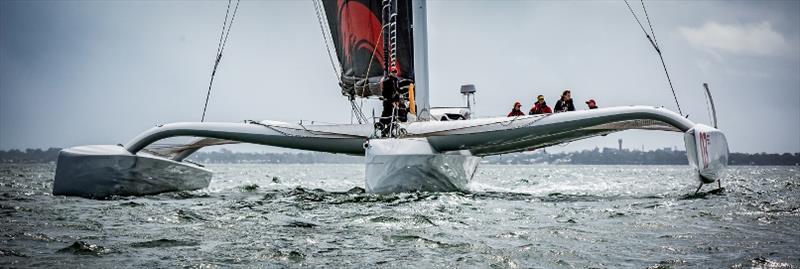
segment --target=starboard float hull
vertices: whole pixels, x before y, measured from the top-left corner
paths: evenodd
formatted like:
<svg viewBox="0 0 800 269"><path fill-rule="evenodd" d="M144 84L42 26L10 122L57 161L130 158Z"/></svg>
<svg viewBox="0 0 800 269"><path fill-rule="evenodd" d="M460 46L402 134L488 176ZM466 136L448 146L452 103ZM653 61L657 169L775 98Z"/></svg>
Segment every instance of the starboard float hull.
<svg viewBox="0 0 800 269"><path fill-rule="evenodd" d="M79 196L98 199L116 195L124 196L131 195L145 195L173 191L195 190L208 187L212 176L212 171L196 165L184 162L178 162L154 156L141 154L132 154L120 146L106 145L76 147L62 150L59 155L53 187L53 195L60 195Z"/></svg>
<svg viewBox="0 0 800 269"><path fill-rule="evenodd" d="M727 140L724 134L717 129L702 124L698 124L684 134L684 137L689 163L694 169L700 181L706 184L716 181L724 176L727 168L729 151Z"/></svg>

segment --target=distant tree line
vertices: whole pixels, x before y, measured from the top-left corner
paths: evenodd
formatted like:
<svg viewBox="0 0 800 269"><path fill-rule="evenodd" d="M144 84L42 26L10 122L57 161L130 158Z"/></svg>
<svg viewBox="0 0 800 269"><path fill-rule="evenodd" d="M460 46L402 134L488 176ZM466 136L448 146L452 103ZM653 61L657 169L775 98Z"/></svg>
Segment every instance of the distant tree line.
<svg viewBox="0 0 800 269"><path fill-rule="evenodd" d="M27 149L24 151L14 149L6 151L0 150L0 163L41 163L56 162L60 148L50 148L46 150L36 149Z"/></svg>
<svg viewBox="0 0 800 269"><path fill-rule="evenodd" d="M200 163L291 163L302 164L325 163L364 163L364 157L339 154L313 152L293 153L257 153L235 152L226 149L222 149L218 151L202 152L196 153L189 157L189 160Z"/></svg>
<svg viewBox="0 0 800 269"><path fill-rule="evenodd" d="M800 153L796 153L792 154L788 153L779 154L773 153L759 153L755 154L739 153L731 153L729 156L729 164L734 165L796 165L794 166L800 165Z"/></svg>
<svg viewBox="0 0 800 269"><path fill-rule="evenodd" d="M641 151L625 149L621 150L610 148L597 149L563 153L548 153L543 150L486 157L482 162L493 164L581 164L604 165L684 165L688 164L686 152L668 148L649 151ZM236 152L225 149L217 151L204 151L193 154L188 160L200 163L297 163L302 164L325 163L364 163L364 157L338 154L311 152L293 153L258 153ZM730 153L729 158L729 165L800 165L800 153L785 153L781 154L771 153ZM47 163L56 161L60 148L50 148L46 150L36 149L0 151L0 163Z"/></svg>
<svg viewBox="0 0 800 269"><path fill-rule="evenodd" d="M495 164L579 164L602 165L688 165L686 151L673 150L668 148L646 151L630 150L626 149L620 150L612 148L595 149L572 152L550 154L544 151L539 151L492 156L484 158L484 162ZM729 165L800 165L800 153L790 153L776 154L758 153L754 154L744 153L730 153L729 158Z"/></svg>
<svg viewBox="0 0 800 269"><path fill-rule="evenodd" d="M671 149L660 149L653 151L633 151L625 149L621 150L610 148L600 149L596 148L593 150L585 150L577 152L558 153L550 154L542 150L532 152L509 154L497 156L492 156L485 159L490 163L501 164L539 164L543 163L554 164L593 164L608 165L631 164L668 165L673 165L688 164L687 157L685 151L675 151Z"/></svg>
<svg viewBox="0 0 800 269"><path fill-rule="evenodd" d="M187 160L200 163L299 163L303 164L310 163L364 163L364 157L339 154L311 152L295 153L258 153L234 152L226 149L222 149L218 151L198 152L190 156ZM0 163L43 163L56 162L59 154L60 148L50 148L46 150L36 149L27 149L24 151L14 149L6 151L0 149Z"/></svg>

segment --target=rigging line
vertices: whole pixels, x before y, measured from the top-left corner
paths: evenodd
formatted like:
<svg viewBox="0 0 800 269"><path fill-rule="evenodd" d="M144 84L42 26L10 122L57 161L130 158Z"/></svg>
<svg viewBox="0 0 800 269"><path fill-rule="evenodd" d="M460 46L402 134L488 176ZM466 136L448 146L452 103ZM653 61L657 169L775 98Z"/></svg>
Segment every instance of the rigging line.
<svg viewBox="0 0 800 269"><path fill-rule="evenodd" d="M330 42L328 38L328 33L325 29L324 22L322 15L324 12L324 10L318 2L318 0L313 1L315 7L315 11L318 19L318 23L320 27L328 56L337 81L341 83L341 76L339 71L336 67L336 65L330 49Z"/></svg>
<svg viewBox="0 0 800 269"><path fill-rule="evenodd" d="M225 32L228 20L229 13L230 9L231 0L229 0L226 9L226 13L222 27L217 49L217 54L219 54L221 46L222 46L223 38L223 33Z"/></svg>
<svg viewBox="0 0 800 269"><path fill-rule="evenodd" d="M359 124L362 124L362 120L355 114L357 113L352 100L348 101L350 102L351 108L350 107L351 113L351 125L353 122L353 117L354 119L355 117Z"/></svg>
<svg viewBox="0 0 800 269"><path fill-rule="evenodd" d="M289 132L305 132L312 135L319 137L320 136L326 136L329 138L362 138L363 136L356 135L344 133L338 133L323 131L311 130L307 128L302 124L302 120L298 125L303 129L292 128L294 127L275 126L267 124L252 120L246 120L245 122L248 124L252 124L262 126L281 134L285 136L298 137L313 137L299 134L293 134ZM288 131L282 131L279 129L285 129ZM337 137L330 137L332 136L339 136Z"/></svg>
<svg viewBox="0 0 800 269"><path fill-rule="evenodd" d="M227 42L229 34L236 16L238 9L240 1L241 0L237 0L237 1L231 20L228 25L228 28L225 35L225 38L219 52L221 57L223 51Z"/></svg>
<svg viewBox="0 0 800 269"><path fill-rule="evenodd" d="M658 46L653 40L648 32L646 31L638 17L635 13L632 8L629 4L627 0L624 0L631 13L637 22L641 29L645 34L648 39L658 53L660 53L660 50Z"/></svg>
<svg viewBox="0 0 800 269"><path fill-rule="evenodd" d="M318 0L314 0L315 13L316 13L325 46L331 66L337 81L341 84L342 82L340 72L337 68L336 62L333 57L330 47L331 41L327 38L330 34L326 29L326 23L323 19L323 13L325 12L322 5ZM353 100L350 100L351 104L351 124L354 116L358 120L359 124L363 124L363 122L366 122L366 117L364 116L362 111L358 110Z"/></svg>
<svg viewBox="0 0 800 269"><path fill-rule="evenodd" d="M512 124L520 117L522 116L514 116L511 120L504 124L503 122L497 122L502 126L508 126Z"/></svg>
<svg viewBox="0 0 800 269"><path fill-rule="evenodd" d="M642 6L649 26L650 30L654 43L658 46L657 38L656 38L651 21L650 22L649 16L644 3L644 0L640 0Z"/></svg>
<svg viewBox="0 0 800 269"><path fill-rule="evenodd" d="M372 63L374 60L375 54L377 51L377 43L382 37L386 25L384 25L381 29L380 33L379 34L374 43L374 48L367 68L364 75L364 80L368 81L367 82L367 87L368 85L369 72L371 69Z"/></svg>
<svg viewBox="0 0 800 269"><path fill-rule="evenodd" d="M366 117L363 113L363 112L362 108L358 108L357 113L361 118L364 124L365 122L365 125L368 121Z"/></svg>
<svg viewBox="0 0 800 269"><path fill-rule="evenodd" d="M357 117L358 117L361 119L359 123L361 124L369 122L368 121L366 117L363 113L362 105L362 107L360 107L356 105L354 100L351 101L354 107L355 112L357 113Z"/></svg>
<svg viewBox="0 0 800 269"><path fill-rule="evenodd" d="M661 51L659 47L654 40L647 31L646 31L638 17L629 4L627 0L624 0L628 8L635 19L651 44L654 48L659 56L664 70L677 107L680 115L684 116L683 115L681 107L677 98L677 96L667 68ZM651 29L652 31L652 24Z"/></svg>
<svg viewBox="0 0 800 269"><path fill-rule="evenodd" d="M524 125L516 127L517 128L524 128L529 127L541 120L542 120L554 114L555 113L547 113L549 114L544 114L544 115Z"/></svg>
<svg viewBox="0 0 800 269"><path fill-rule="evenodd" d="M382 42L383 52L383 69L385 75L388 72L389 68L389 41L392 29L390 28L389 32L381 31ZM381 17L381 21L382 27L392 27L390 25L391 18L390 18L392 11L391 0L382 0Z"/></svg>
<svg viewBox="0 0 800 269"><path fill-rule="evenodd" d="M440 133L455 131L470 128L498 125L505 127L509 126L519 119L519 117L525 117L523 116L516 116L508 121L508 117L502 117L503 119L493 122L477 124L459 127L450 129L442 130L436 130L428 132L409 134L409 136L418 135L434 135ZM522 123L522 125L513 128L515 129L528 127L543 119L556 113L548 113L536 118L532 122L526 123ZM518 120L522 120L533 119L533 117Z"/></svg>
<svg viewBox="0 0 800 269"><path fill-rule="evenodd" d="M279 130L276 128L272 126L267 125L262 123L253 121L251 124L259 125L265 127L282 135L289 137L303 137L299 135L290 134L290 133Z"/></svg>
<svg viewBox="0 0 800 269"><path fill-rule="evenodd" d="M348 100L351 106L351 125L354 115L357 120L358 120L359 124L363 124L367 122L367 120L363 113L363 111L357 105L354 98L348 98Z"/></svg>
<svg viewBox="0 0 800 269"><path fill-rule="evenodd" d="M365 124L368 123L367 117L364 115L363 110L363 106L364 100L362 99L360 99L359 102L360 103L358 108L358 112L360 116L361 116L364 121Z"/></svg>
<svg viewBox="0 0 800 269"><path fill-rule="evenodd" d="M229 13L231 0L229 0L227 5L225 19L223 23L222 30L220 36L220 43L218 43L218 48L215 61L210 80L205 101L202 115L201 122L204 122L211 90L215 76L217 70L221 59L224 48L227 42L230 31L237 12L240 0L237 0L237 2L232 16L230 22L228 20Z"/></svg>
<svg viewBox="0 0 800 269"><path fill-rule="evenodd" d="M353 99L349 100L349 101L351 105L351 121L352 123L352 118L354 114L360 125L366 122L367 122L366 117L363 115Z"/></svg>
<svg viewBox="0 0 800 269"><path fill-rule="evenodd" d="M680 115L684 115L682 112L681 107L678 101L675 90L671 81L671 79L664 61L662 54L659 52L658 54L660 59L662 63L662 66L664 70L675 101Z"/></svg>

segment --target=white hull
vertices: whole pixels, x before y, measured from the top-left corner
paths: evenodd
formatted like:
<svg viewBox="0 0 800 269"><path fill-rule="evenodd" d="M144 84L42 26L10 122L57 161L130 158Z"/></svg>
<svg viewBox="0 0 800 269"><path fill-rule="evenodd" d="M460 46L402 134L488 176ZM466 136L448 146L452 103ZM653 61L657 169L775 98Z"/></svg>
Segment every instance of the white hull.
<svg viewBox="0 0 800 269"><path fill-rule="evenodd" d="M438 192L468 191L467 185L473 177L481 158L472 156L431 154L427 155L384 155L374 156L366 162L366 191L374 193L388 193L421 191Z"/></svg>
<svg viewBox="0 0 800 269"><path fill-rule="evenodd" d="M168 191L197 189L206 187L211 176L210 170L181 161L204 146L237 143L251 143L297 149L366 156L365 188L371 192L437 191L464 191L475 171L480 157L535 149L625 130L638 129L684 132L689 161L696 170L702 183L710 183L719 178L727 165L728 149L724 134L717 129L694 123L675 113L662 108L641 106L629 106L588 110L554 114L447 121L434 121L402 123L404 138L376 138L376 132L370 125L348 124L309 125L268 121L236 123L176 123L163 125L144 132L124 146L95 146L64 149L59 157L53 192L57 194L99 197L110 195L141 195ZM179 136L202 137L191 143L168 148L151 146L160 140Z"/></svg>
<svg viewBox="0 0 800 269"><path fill-rule="evenodd" d="M467 185L473 177L481 158L464 154L443 154L435 152L425 139L381 139L368 141L366 152L365 187L368 192L384 193L423 191L438 192L467 191Z"/></svg>
<svg viewBox="0 0 800 269"><path fill-rule="evenodd" d="M726 138L722 132L717 129L697 123L697 125L685 133L684 137L689 163L693 168L701 182L706 183L712 183L720 178L724 176L728 162L729 149Z"/></svg>
<svg viewBox="0 0 800 269"><path fill-rule="evenodd" d="M207 188L213 175L211 171L194 164L183 162L178 162L154 156L142 154L132 154L122 147L110 145L95 145L78 147L62 150L59 155L55 178L53 186L53 195L69 195L93 198L104 198L114 195L146 195L172 191L193 190Z"/></svg>

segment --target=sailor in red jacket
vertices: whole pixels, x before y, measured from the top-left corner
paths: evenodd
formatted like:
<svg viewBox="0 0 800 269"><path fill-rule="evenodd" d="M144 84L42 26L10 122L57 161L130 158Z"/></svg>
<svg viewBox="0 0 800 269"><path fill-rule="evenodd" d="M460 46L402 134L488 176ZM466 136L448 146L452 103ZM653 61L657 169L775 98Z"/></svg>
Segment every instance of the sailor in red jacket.
<svg viewBox="0 0 800 269"><path fill-rule="evenodd" d="M542 114L552 113L552 110L546 103L543 95L538 95L537 97L537 101L534 105L529 111L529 115Z"/></svg>
<svg viewBox="0 0 800 269"><path fill-rule="evenodd" d="M589 109L597 109L598 107L595 100L593 99L589 99L591 100L586 101L586 103Z"/></svg>
<svg viewBox="0 0 800 269"><path fill-rule="evenodd" d="M518 101L516 101L512 110L508 115L508 117L524 116L525 115L521 110L521 103Z"/></svg>

